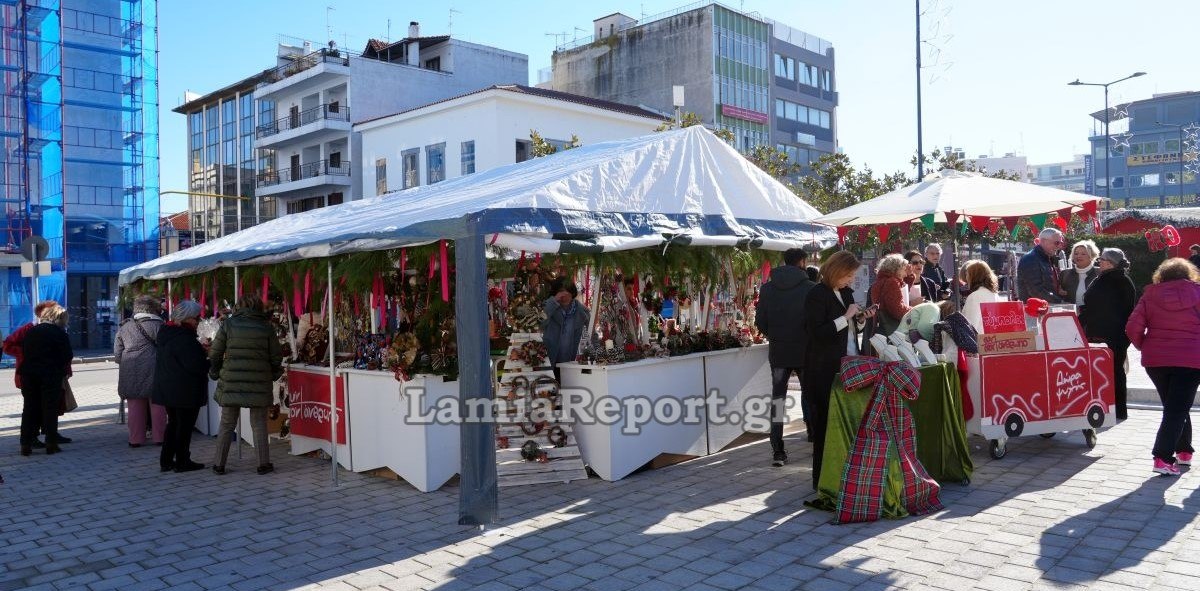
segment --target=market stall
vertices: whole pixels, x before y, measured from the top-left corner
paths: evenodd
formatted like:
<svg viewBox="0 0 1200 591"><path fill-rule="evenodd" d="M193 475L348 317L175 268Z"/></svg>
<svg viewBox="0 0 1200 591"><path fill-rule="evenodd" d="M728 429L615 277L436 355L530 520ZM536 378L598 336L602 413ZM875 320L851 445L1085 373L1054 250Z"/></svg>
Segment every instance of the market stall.
<svg viewBox="0 0 1200 591"><path fill-rule="evenodd" d="M440 245L439 265L454 267L455 292L481 296L452 298L455 352L458 364L460 405L493 399L488 339L487 256L496 248L561 255L578 254L599 255L636 248L717 247L746 251L779 250L808 243L829 244L833 233L809 222L817 212L704 128L692 128L592 146L407 191L290 216L125 270L121 276L122 284L194 275L226 267L254 268L296 261L314 261L313 270L326 277L324 304L336 317L334 267L355 254ZM466 423L461 426L461 524L483 524L496 520L496 426L488 423ZM331 347L327 379L337 382L335 353ZM345 418L331 411L330 431L332 439ZM337 342L337 321L329 319L330 341Z"/></svg>

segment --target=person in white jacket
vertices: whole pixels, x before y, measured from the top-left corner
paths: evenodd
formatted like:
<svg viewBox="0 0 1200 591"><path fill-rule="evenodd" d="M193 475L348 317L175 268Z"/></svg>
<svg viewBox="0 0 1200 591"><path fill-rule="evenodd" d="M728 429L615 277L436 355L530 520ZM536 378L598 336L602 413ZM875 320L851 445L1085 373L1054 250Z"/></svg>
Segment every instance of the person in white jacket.
<svg viewBox="0 0 1200 591"><path fill-rule="evenodd" d="M966 286L969 294L963 302L962 313L979 334L984 333L981 304L1002 301L997 294L998 288L998 279L988 264L981 260L970 260L963 264L960 274L961 279Z"/></svg>

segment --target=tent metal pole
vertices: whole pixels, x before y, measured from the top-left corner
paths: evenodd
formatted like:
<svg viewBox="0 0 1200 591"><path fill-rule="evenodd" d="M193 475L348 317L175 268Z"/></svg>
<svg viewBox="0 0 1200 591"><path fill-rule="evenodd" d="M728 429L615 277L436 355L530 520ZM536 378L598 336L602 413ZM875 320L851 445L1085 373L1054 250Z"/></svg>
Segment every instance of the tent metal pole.
<svg viewBox="0 0 1200 591"><path fill-rule="evenodd" d="M481 296L487 292L486 249L483 236L470 227L468 237L455 240L456 295L455 302L456 335L460 362L459 393L461 474L458 524L483 527L498 521L498 481L496 459L495 424L491 417L468 417L467 410L473 408L490 408L493 397L490 365L486 298ZM488 404L475 404L480 399Z"/></svg>
<svg viewBox="0 0 1200 591"><path fill-rule="evenodd" d="M331 416L331 465L332 481L335 488L339 485L338 464L337 411L335 349L335 314L333 302L333 288L332 259L327 261L327 314L326 319L329 336L328 350L329 354L329 384Z"/></svg>

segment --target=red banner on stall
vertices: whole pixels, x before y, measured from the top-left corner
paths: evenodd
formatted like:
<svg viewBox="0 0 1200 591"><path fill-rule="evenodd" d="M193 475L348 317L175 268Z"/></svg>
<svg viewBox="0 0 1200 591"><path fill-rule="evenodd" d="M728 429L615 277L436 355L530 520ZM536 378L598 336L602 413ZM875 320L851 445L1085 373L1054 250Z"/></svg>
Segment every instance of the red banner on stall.
<svg viewBox="0 0 1200 591"><path fill-rule="evenodd" d="M987 334L1017 332L1026 330L1024 310L1020 302L991 302L980 304L983 326L983 332Z"/></svg>
<svg viewBox="0 0 1200 591"><path fill-rule="evenodd" d="M291 369L288 371L287 380L289 403L289 420L291 432L296 435L329 441L331 436L330 422L332 418L330 404L330 387L328 374ZM337 413L338 417L337 432L338 444L346 444L346 425L345 390L344 381L340 378L336 380L337 387Z"/></svg>

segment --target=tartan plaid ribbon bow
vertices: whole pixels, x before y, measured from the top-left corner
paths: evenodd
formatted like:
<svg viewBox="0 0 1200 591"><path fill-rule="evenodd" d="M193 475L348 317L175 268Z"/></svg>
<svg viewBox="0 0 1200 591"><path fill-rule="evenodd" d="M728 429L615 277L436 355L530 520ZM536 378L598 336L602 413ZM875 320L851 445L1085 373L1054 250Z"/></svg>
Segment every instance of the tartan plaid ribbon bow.
<svg viewBox="0 0 1200 591"><path fill-rule="evenodd" d="M847 392L872 386L874 390L866 413L859 426L852 450L848 456L837 504L835 523L877 521L882 513L889 452L893 450L898 457L904 482L901 501L905 509L916 516L943 508L938 497L940 486L929 475L916 456L916 442L914 424L911 413L900 397L916 400L920 389L920 373L909 364L902 362L884 362L875 357L847 356L842 359L842 381Z"/></svg>

